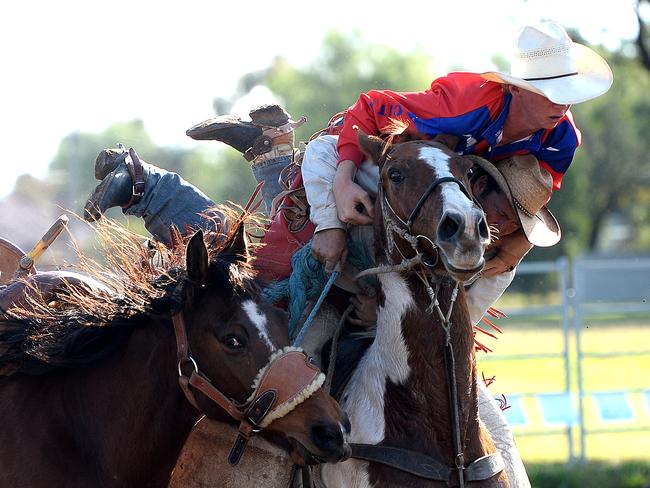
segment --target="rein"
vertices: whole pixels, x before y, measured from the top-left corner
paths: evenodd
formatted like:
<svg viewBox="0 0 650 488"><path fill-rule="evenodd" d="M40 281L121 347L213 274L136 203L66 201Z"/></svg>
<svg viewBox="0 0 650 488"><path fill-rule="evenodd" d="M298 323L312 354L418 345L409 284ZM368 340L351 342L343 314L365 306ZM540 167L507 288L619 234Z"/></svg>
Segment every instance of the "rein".
<svg viewBox="0 0 650 488"><path fill-rule="evenodd" d="M190 404L202 413L193 390L197 390L239 422L239 431L228 458L229 464L235 465L239 462L252 435L259 432L273 421L284 416L312 395L324 382L324 376L301 349L288 347L273 353L267 365L261 369L257 376L256 385L252 394L246 402L240 403L230 399L214 386L210 380L200 372L198 365L190 353L186 327L182 311L171 316L176 339L179 381L180 386ZM190 374L185 374L184 369L191 369Z"/></svg>

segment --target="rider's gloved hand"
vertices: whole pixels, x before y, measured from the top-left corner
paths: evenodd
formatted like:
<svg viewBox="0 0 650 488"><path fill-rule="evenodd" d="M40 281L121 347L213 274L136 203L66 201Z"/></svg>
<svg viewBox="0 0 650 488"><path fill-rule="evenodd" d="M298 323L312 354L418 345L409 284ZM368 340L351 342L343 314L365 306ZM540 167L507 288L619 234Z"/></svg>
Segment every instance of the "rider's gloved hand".
<svg viewBox="0 0 650 488"><path fill-rule="evenodd" d="M373 221L373 204L371 199L366 191L353 181L356 170L356 167L353 162L349 160L339 162L333 184L333 190L339 219L343 222L354 225L370 225Z"/></svg>
<svg viewBox="0 0 650 488"><path fill-rule="evenodd" d="M343 265L348 255L346 229L332 228L320 231L315 234L312 241L312 254L314 258L323 263L327 272L332 272L339 261Z"/></svg>

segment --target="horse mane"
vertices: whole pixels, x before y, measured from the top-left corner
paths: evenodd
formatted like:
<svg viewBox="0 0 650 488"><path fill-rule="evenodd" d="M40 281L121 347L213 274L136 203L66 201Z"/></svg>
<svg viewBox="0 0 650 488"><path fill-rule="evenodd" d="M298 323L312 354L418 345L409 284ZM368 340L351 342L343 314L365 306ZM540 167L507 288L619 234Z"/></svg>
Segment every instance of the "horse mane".
<svg viewBox="0 0 650 488"><path fill-rule="evenodd" d="M135 328L158 317L166 317L183 306L188 287L193 288L193 283L187 277L185 258L185 245L193 233L184 236L176 229L170 229L172 245L168 247L146 239L113 220L105 218L93 226L99 245L102 262L89 256L73 241L73 245L78 261L76 269L109 290L109 294L81 285L64 282L54 295L44 296L28 279L24 280L27 290L23 305L0 311L0 375L18 372L29 374L40 374L64 367L71 368L105 359L119 349ZM204 240L210 256L209 288L223 296L258 291L250 256L236 256L227 250L241 225L259 226L259 220L250 213L232 207L220 206L207 211L204 217L212 222L208 227L215 230L204 233ZM226 228L214 214L225 216Z"/></svg>

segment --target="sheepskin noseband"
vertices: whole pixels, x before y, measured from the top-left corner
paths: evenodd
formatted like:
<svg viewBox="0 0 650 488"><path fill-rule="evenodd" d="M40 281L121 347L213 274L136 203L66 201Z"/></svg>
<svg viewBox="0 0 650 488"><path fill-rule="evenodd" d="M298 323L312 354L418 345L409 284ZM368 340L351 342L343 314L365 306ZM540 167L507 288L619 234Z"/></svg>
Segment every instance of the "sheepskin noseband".
<svg viewBox="0 0 650 488"><path fill-rule="evenodd" d="M265 428L273 421L286 415L311 396L316 390L322 386L325 380L325 376L309 359L303 350L299 348L289 346L275 352L270 358L269 362L258 374L252 386L254 391L247 401L248 405L255 405L260 397L274 393L275 400L270 404L268 412L258 424L260 428Z"/></svg>

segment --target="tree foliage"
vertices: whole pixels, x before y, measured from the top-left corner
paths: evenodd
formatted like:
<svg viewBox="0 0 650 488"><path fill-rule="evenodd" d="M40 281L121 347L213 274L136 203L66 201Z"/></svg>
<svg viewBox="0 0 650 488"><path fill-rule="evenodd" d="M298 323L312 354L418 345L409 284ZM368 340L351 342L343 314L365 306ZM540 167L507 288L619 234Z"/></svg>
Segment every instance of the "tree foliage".
<svg viewBox="0 0 650 488"><path fill-rule="evenodd" d="M433 61L423 50L417 50L404 54L386 45L373 44L364 41L359 32L345 35L337 32L331 32L324 40L321 50L310 64L304 68L295 67L282 58L275 59L269 68L260 73L255 77L243 77L244 80L255 80L266 85L283 100L289 112L296 117L306 114L308 121L296 136L301 140L306 140L313 133L325 127L331 116L355 103L360 93L376 88L384 88L400 91L412 91L427 88L431 81L430 67Z"/></svg>

